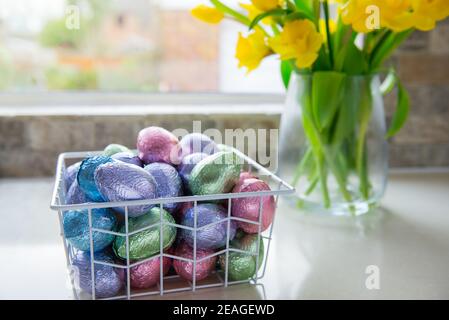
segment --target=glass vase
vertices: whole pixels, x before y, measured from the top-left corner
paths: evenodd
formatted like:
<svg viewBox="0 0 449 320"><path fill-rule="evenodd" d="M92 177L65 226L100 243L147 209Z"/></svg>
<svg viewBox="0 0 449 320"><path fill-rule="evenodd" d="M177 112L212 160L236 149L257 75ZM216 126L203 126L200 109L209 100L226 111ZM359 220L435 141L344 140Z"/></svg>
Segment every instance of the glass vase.
<svg viewBox="0 0 449 320"><path fill-rule="evenodd" d="M378 75L358 76L351 76L328 72L320 72L307 75L293 74L288 89L285 109L281 119L280 136L279 173L282 178L292 184L296 189L295 195L289 198L290 203L306 212L320 213L331 215L362 215L378 204L383 195L386 186L388 169L388 150L383 100L380 88L381 84Z"/></svg>

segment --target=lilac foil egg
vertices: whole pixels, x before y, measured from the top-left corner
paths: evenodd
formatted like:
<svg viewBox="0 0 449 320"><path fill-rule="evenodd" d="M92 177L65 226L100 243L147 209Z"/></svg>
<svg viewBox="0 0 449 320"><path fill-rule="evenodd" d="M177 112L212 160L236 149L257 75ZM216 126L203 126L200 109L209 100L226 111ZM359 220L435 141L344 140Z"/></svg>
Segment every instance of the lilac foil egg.
<svg viewBox="0 0 449 320"><path fill-rule="evenodd" d="M82 251L88 251L90 247L89 218L87 209L82 210L71 210L64 213L63 218L63 224L64 236L73 247ZM95 228L108 231L116 231L117 222L113 213L108 209L92 209L92 227ZM93 246L94 251L99 251L103 249L113 242L115 236L110 234L93 231Z"/></svg>
<svg viewBox="0 0 449 320"><path fill-rule="evenodd" d="M90 200L97 202L101 202L105 201L105 200L100 193L95 182L94 175L97 168L102 164L108 163L114 161L108 156L93 156L95 157L90 157L83 160L80 166L79 173L78 171L77 179L79 186Z"/></svg>
<svg viewBox="0 0 449 320"><path fill-rule="evenodd" d="M227 216L227 211L222 206L210 203L197 204L197 228L205 227L196 231L196 244L198 249L217 249L226 246L228 221L226 220ZM194 218L195 208L193 207L188 209L182 220L181 224L185 226L194 227ZM194 231L185 229L182 230L182 239L188 244L193 247L194 243ZM234 221L230 221L229 237L230 241L234 238L236 230L236 225Z"/></svg>
<svg viewBox="0 0 449 320"><path fill-rule="evenodd" d="M176 136L174 136L171 132L159 127L148 127L139 132L137 141L138 157L146 164L157 162L164 162L170 164L179 164L179 160L178 156L179 150L179 142Z"/></svg>
<svg viewBox="0 0 449 320"><path fill-rule="evenodd" d="M232 199L232 215L241 218L258 222L259 220L260 197L248 197L244 198L238 198ZM242 184L237 184L232 191L234 193L249 192L268 191L272 189L263 181L258 179L251 178L249 179L245 179ZM275 200L273 196L264 196L262 202L263 202L262 209L262 221L261 232L265 231L271 224L273 220L275 212ZM238 226L248 233L258 233L259 229L258 225L239 221Z"/></svg>
<svg viewBox="0 0 449 320"><path fill-rule="evenodd" d="M204 153L210 155L219 151L216 143L207 136L203 134L199 133L192 133L186 135L181 139L180 144L180 151L179 149L181 159L191 154L196 153Z"/></svg>
<svg viewBox="0 0 449 320"><path fill-rule="evenodd" d="M95 264L94 273L95 295L96 298L107 298L117 296L124 286L124 269L116 268L107 265ZM82 291L91 294L92 290L91 283L92 285L90 253L79 251L75 256L72 263L72 267L75 275L75 282ZM95 255L95 260L110 263L114 263L114 259L108 254L104 252L97 252Z"/></svg>
<svg viewBox="0 0 449 320"><path fill-rule="evenodd" d="M65 172L64 177L66 189L67 192L71 186L76 179L81 163L81 161L80 161L68 167L67 168Z"/></svg>
<svg viewBox="0 0 449 320"><path fill-rule="evenodd" d="M113 161L99 166L95 172L94 178L97 187L100 193L106 201L113 202L135 200L154 199L157 195L157 184L154 178L145 169L130 164L119 161ZM146 213L155 205L128 206L128 213L129 217L136 217ZM125 215L125 207L115 207L113 209Z"/></svg>
<svg viewBox="0 0 449 320"><path fill-rule="evenodd" d="M216 255L215 257L205 258L214 254L214 250L203 250L197 249L196 254L197 260L201 259L206 258L200 262L197 262L196 264L195 277L197 282L208 277L214 269L216 264L217 259ZM174 259L173 264L175 270L178 275L184 279L191 281L193 281L193 274L194 264L191 262L183 261L178 259ZM180 257L190 259L194 259L193 249L185 243L183 241L176 249L174 255Z"/></svg>
<svg viewBox="0 0 449 320"><path fill-rule="evenodd" d="M163 198L174 197L178 197L183 195L182 188L182 182L180 177L176 169L172 166L168 164L164 163L156 162L158 163L152 163L143 168L152 175L156 181L157 185L157 189L158 197ZM177 209L179 205L178 203L167 203L163 204L163 208L173 214Z"/></svg>
<svg viewBox="0 0 449 320"><path fill-rule="evenodd" d="M185 186L188 186L188 183L190 178L190 174L193 169L197 163L209 156L208 155L204 153L194 153L186 156L182 158L182 160L178 167L178 172L182 179Z"/></svg>
<svg viewBox="0 0 449 320"><path fill-rule="evenodd" d="M79 186L77 180L75 180L70 187L66 195L66 204L78 204L82 203L91 202Z"/></svg>
<svg viewBox="0 0 449 320"><path fill-rule="evenodd" d="M160 268L161 266L160 261L160 257L155 257L152 259L135 266L130 269L130 280L132 288L140 289L144 289L152 287L160 281ZM167 274L172 264L172 259L167 257L163 257L163 266L162 264L163 271L163 275Z"/></svg>
<svg viewBox="0 0 449 320"><path fill-rule="evenodd" d="M112 159L118 160L126 163L135 165L141 167L143 167L143 163L142 162L138 156L130 152L119 152L121 153L117 153L111 156Z"/></svg>

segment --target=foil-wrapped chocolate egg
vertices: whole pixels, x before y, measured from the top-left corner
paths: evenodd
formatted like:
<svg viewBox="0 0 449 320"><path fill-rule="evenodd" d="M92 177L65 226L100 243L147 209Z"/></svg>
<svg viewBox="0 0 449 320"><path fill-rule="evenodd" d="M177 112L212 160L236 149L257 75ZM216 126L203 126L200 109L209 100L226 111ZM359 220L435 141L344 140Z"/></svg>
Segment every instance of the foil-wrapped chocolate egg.
<svg viewBox="0 0 449 320"><path fill-rule="evenodd" d="M125 283L124 269L114 267L100 264L95 264L94 267L95 298L106 298L118 296ZM79 251L74 257L72 263L72 268L74 272L75 278L74 280L78 287L83 291L90 294L92 293L92 281L90 253ZM97 252L94 256L96 261L100 261L113 264L114 260L110 255L104 252Z"/></svg>
<svg viewBox="0 0 449 320"><path fill-rule="evenodd" d="M157 224L152 227L129 236L129 258L133 260L141 260L152 256L160 252L160 207L154 207L147 213L141 216L134 218L130 218L128 224L128 231L133 232L152 225ZM164 250L170 247L176 239L176 227L167 225L163 225L162 231L163 235L162 240ZM113 246L116 255L126 260L126 238L122 236L117 236ZM166 210L162 209L162 222L169 223L175 224L174 219ZM126 231L125 226L121 226L120 232L123 233Z"/></svg>
<svg viewBox="0 0 449 320"><path fill-rule="evenodd" d="M157 187L157 193L160 198L178 197L183 195L182 182L180 177L176 169L172 166L168 164L164 163L156 162L157 163L152 163L143 168L152 175L156 181ZM163 204L163 208L173 214L177 209L179 205L178 203L167 203Z"/></svg>
<svg viewBox="0 0 449 320"><path fill-rule="evenodd" d="M259 257L257 261L257 244L258 234L246 234L242 232L239 232L230 244L230 248L233 248L249 252L250 253L244 253L229 251L228 274L229 279L233 281L245 280L253 277L256 273L256 264L258 264L258 270L262 265L264 254L264 246L263 239L260 237L259 248ZM222 270L226 271L226 254L222 254L219 258L220 266Z"/></svg>
<svg viewBox="0 0 449 320"><path fill-rule="evenodd" d="M66 195L66 204L78 204L82 203L91 202L79 186L77 180L75 180L72 184L68 191Z"/></svg>
<svg viewBox="0 0 449 320"><path fill-rule="evenodd" d="M164 162L170 164L179 164L179 140L171 132L159 127L148 127L140 131L137 140L138 157L146 164L154 162Z"/></svg>
<svg viewBox="0 0 449 320"><path fill-rule="evenodd" d="M188 210L194 206L194 202L190 202L184 202L179 205L178 209L174 215L174 217L177 223L181 224L181 222L183 219Z"/></svg>
<svg viewBox="0 0 449 320"><path fill-rule="evenodd" d="M94 177L96 185L100 193L105 200L110 202L136 200L153 199L157 197L157 184L154 178L147 171L140 167L119 161L114 161L99 166L96 170ZM136 217L144 214L155 205L145 204L147 205L140 205L128 206L128 213L129 217ZM115 207L114 210L119 212L125 215L125 207Z"/></svg>
<svg viewBox="0 0 449 320"><path fill-rule="evenodd" d="M225 246L227 239L228 221L226 220L227 216L227 211L222 206L210 203L206 203L202 204L198 204L196 209L197 219L197 228L202 228L196 231L196 246L200 249L217 249ZM183 218L181 224L190 227L194 227L195 208L193 207L188 209ZM194 245L194 231L185 229L182 229L182 239L193 248ZM234 221L230 221L229 239L233 239L236 231L236 226Z"/></svg>
<svg viewBox="0 0 449 320"><path fill-rule="evenodd" d="M97 186L95 182L94 175L96 170L100 165L114 161L108 156L93 156L95 157L90 157L83 160L80 165L80 168L77 175L77 179L79 186L90 200L97 202L102 202L105 200L99 191Z"/></svg>
<svg viewBox="0 0 449 320"><path fill-rule="evenodd" d="M241 218L258 222L259 220L260 197L247 197L243 198L238 198L232 199L232 215ZM275 212L275 200L273 196L264 196L262 199L262 209L261 232L266 230L271 224L273 220ZM263 181L258 179L251 178L249 179L245 179L242 184L237 184L233 190L233 193L249 192L268 191L272 189ZM258 233L259 229L258 225L246 222L238 221L238 226L248 233Z"/></svg>
<svg viewBox="0 0 449 320"><path fill-rule="evenodd" d="M67 192L71 186L76 179L81 163L81 161L71 165L68 167L67 168L64 173L64 178L66 190Z"/></svg>
<svg viewBox="0 0 449 320"><path fill-rule="evenodd" d="M214 250L204 250L196 249L196 260L205 259L199 262L197 260L195 274L196 281L202 280L208 277L214 269L216 264L217 258L216 256L205 258L209 256L214 254ZM193 281L194 267L194 263L185 261L178 259L174 259L173 266L177 274L184 279L191 281ZM193 249L188 245L183 242L176 248L174 255L180 257L188 259L194 259Z"/></svg>
<svg viewBox="0 0 449 320"><path fill-rule="evenodd" d="M128 152L122 152L116 153L111 156L112 159L118 160L126 163L135 165L139 167L143 167L143 164L139 157L131 152L127 151Z"/></svg>
<svg viewBox="0 0 449 320"><path fill-rule="evenodd" d="M184 136L180 141L180 156L181 160L184 157L194 153L204 153L208 155L215 154L218 150L216 143L207 136L203 134L199 133L192 133Z"/></svg>
<svg viewBox="0 0 449 320"><path fill-rule="evenodd" d="M111 156L118 153L125 152L131 152L127 147L119 144L108 144L110 145L106 146L103 152L103 155L110 156Z"/></svg>
<svg viewBox="0 0 449 320"><path fill-rule="evenodd" d="M64 234L69 243L75 248L82 251L86 251L90 250L90 243L89 222L88 210L70 210L63 213L63 226ZM92 227L95 228L108 231L115 231L117 223L115 216L109 209L92 209ZM113 242L115 235L104 233L97 231L92 231L93 245L93 251L99 251L103 249Z"/></svg>
<svg viewBox="0 0 449 320"><path fill-rule="evenodd" d="M160 281L160 257L156 256L153 259L149 260L130 268L130 280L132 288L140 289L144 289L149 288L153 286ZM170 268L172 263L172 259L167 257L163 257L163 266L162 264L163 271L163 275L167 274Z"/></svg>
<svg viewBox="0 0 449 320"><path fill-rule="evenodd" d="M193 169L190 175L189 183L188 184L193 195L202 195L226 193L230 191L238 181L241 169L241 165L233 152L218 152L200 161Z"/></svg>
<svg viewBox="0 0 449 320"><path fill-rule="evenodd" d="M197 164L202 160L208 157L208 155L204 153L193 153L182 158L182 160L178 167L179 176L180 175L185 186L188 186L188 181L190 180L190 176L191 172L196 165Z"/></svg>

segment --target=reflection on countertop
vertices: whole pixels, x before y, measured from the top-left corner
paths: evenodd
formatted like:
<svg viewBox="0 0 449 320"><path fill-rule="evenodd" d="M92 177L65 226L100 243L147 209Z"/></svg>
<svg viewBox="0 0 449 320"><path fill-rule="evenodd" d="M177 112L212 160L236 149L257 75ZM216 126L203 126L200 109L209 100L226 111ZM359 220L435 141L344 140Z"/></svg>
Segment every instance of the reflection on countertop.
<svg viewBox="0 0 449 320"><path fill-rule="evenodd" d="M163 297L155 296L151 298L190 299L361 299L406 299L449 298L449 171L435 172L401 172L391 174L387 192L380 208L366 215L354 218L332 217L323 217L296 211L282 198L279 204L265 277L256 285L235 285L228 288L215 288L172 294ZM0 298L20 298L67 299L73 297L66 271L64 253L59 235L57 215L49 209L52 179L42 178L38 179L0 179L0 201L1 205L0 244L1 283ZM367 267L373 265L378 267L380 288L370 290L365 286L369 274Z"/></svg>

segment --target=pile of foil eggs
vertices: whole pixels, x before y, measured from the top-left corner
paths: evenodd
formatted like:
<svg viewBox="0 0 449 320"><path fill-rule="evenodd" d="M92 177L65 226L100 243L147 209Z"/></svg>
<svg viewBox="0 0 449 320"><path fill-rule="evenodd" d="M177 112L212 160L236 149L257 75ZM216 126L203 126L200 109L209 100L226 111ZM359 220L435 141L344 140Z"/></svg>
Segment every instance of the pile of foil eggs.
<svg viewBox="0 0 449 320"><path fill-rule="evenodd" d="M228 270L228 280L244 280L253 277L262 263L264 252L263 239L256 234L264 231L271 225L275 211L275 202L273 196L264 196L261 201L259 196L232 199L230 212L233 217L259 222L259 207L262 203L261 226L236 219L228 220L228 201L200 201L195 208L192 202L167 203L162 205L135 205L124 207L92 209L90 219L87 209L64 211L62 224L66 240L76 251L72 259L72 267L76 268L76 282L81 290L91 293L92 284L89 225L92 224L92 241L95 261L105 262L96 264L94 269L95 295L98 299L123 295L126 288L126 269L112 266L116 264L126 266L127 262L133 265L129 270L130 285L132 289L147 289L156 286L162 277L168 274L176 274L183 279L200 281L207 278L217 270ZM68 167L63 174L66 188L66 204L130 201L196 195L210 195L224 193L239 193L270 190L267 183L248 172L242 171L242 161L236 161L237 154L233 152L231 147L217 144L207 136L199 133L188 134L180 140L166 129L152 126L140 131L137 138L137 153L120 144L109 144L100 155L89 157ZM229 247L240 250L230 252L226 260L226 254L216 254L225 248L229 239ZM160 261L160 249L173 257L164 256ZM128 227L128 238L116 234L125 232ZM186 260L195 257L197 261L196 265Z"/></svg>

